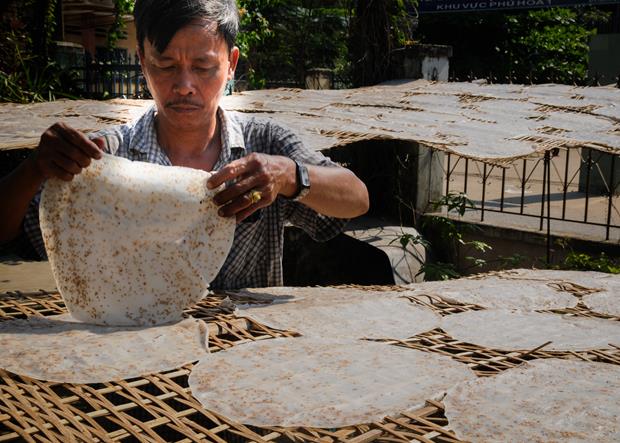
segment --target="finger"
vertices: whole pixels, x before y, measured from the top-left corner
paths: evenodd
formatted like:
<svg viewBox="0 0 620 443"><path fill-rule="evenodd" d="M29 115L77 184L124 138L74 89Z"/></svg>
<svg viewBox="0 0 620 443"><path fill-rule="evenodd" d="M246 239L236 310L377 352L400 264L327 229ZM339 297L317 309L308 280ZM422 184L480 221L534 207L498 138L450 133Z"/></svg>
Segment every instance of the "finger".
<svg viewBox="0 0 620 443"><path fill-rule="evenodd" d="M236 223L240 223L245 219L264 206L261 202L256 203L236 213Z"/></svg>
<svg viewBox="0 0 620 443"><path fill-rule="evenodd" d="M60 153L52 158L52 162L57 166L66 172L74 175L80 173L82 169L78 163L71 159Z"/></svg>
<svg viewBox="0 0 620 443"><path fill-rule="evenodd" d="M61 152L64 156L78 164L80 168L84 168L90 165L91 161L91 157L87 155L81 150L73 145L65 143L63 143L61 148Z"/></svg>
<svg viewBox="0 0 620 443"><path fill-rule="evenodd" d="M259 204L253 202L250 193L245 193L231 201L225 205L221 207L218 211L218 215L225 217L231 217L235 215L240 211L254 204Z"/></svg>
<svg viewBox="0 0 620 443"><path fill-rule="evenodd" d="M273 194L268 191L268 189L265 188L261 189L255 189L240 196L222 207L218 210L218 214L225 217L231 217L249 208L254 208L246 216L246 217L257 209L269 206L274 200ZM254 193L258 194L258 200L253 195Z"/></svg>
<svg viewBox="0 0 620 443"><path fill-rule="evenodd" d="M91 139L92 142L96 144L99 149L103 152L105 152L106 148L106 143L104 137L99 137Z"/></svg>
<svg viewBox="0 0 620 443"><path fill-rule="evenodd" d="M215 173L211 176L207 183L208 189L213 189L228 181L232 180L248 173L251 169L251 161L246 157L239 159L231 162Z"/></svg>
<svg viewBox="0 0 620 443"><path fill-rule="evenodd" d="M92 158L101 159L102 153L97 144L90 140L82 133L63 123L54 124L54 129L59 136L82 151L88 156Z"/></svg>
<svg viewBox="0 0 620 443"><path fill-rule="evenodd" d="M255 177L249 177L249 178L239 181L229 186L215 195L213 199L215 203L219 206L221 206L233 200L246 194L251 190L256 187L257 183Z"/></svg>
<svg viewBox="0 0 620 443"><path fill-rule="evenodd" d="M48 166L50 174L49 174L51 177L55 177L60 179L64 181L70 181L73 179L74 175L69 173L62 168L58 166L54 163L50 163Z"/></svg>

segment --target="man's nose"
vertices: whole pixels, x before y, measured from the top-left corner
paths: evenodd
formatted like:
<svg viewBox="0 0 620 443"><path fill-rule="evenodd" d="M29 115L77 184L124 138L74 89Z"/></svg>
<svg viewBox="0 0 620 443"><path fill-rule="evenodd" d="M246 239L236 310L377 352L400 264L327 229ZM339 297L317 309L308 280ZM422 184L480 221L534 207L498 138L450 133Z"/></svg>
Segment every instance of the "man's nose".
<svg viewBox="0 0 620 443"><path fill-rule="evenodd" d="M174 89L176 93L183 96L187 95L191 95L195 93L195 85L194 81L193 74L191 70L185 69L180 69L175 79Z"/></svg>

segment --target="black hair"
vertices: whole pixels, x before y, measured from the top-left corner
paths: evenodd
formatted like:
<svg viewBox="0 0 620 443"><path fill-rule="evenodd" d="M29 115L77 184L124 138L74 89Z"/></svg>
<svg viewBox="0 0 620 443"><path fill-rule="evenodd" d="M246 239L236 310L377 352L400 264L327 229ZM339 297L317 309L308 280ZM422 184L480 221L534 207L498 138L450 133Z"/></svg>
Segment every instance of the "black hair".
<svg viewBox="0 0 620 443"><path fill-rule="evenodd" d="M210 21L217 25L217 31L225 40L229 50L234 46L239 27L239 15L235 0L136 0L134 8L134 17L139 48L143 53L145 37L152 44L159 53L163 53L174 35L182 28L197 19Z"/></svg>

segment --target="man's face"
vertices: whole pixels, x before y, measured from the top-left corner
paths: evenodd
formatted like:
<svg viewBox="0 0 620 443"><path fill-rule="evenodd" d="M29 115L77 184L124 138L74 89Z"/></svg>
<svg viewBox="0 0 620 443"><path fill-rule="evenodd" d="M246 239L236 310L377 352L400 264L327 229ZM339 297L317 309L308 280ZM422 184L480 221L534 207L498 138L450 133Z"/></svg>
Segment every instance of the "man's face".
<svg viewBox="0 0 620 443"><path fill-rule="evenodd" d="M175 34L163 53L159 53L146 38L144 42L144 52L140 54L142 68L150 91L156 103L160 122L176 129L192 130L212 122L224 88L228 80L232 79L237 62L239 53L237 47L229 51L225 40L216 30L215 25L204 21L195 21L182 28Z"/></svg>

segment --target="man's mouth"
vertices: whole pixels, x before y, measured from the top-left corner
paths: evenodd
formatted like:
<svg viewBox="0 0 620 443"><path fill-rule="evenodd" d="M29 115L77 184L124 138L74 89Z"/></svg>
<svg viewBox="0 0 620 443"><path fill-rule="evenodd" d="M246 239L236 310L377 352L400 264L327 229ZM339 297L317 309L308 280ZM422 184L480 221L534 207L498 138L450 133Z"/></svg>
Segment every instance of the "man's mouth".
<svg viewBox="0 0 620 443"><path fill-rule="evenodd" d="M198 106L178 105L170 105L172 106L167 106L171 109L176 112L194 112L199 110L203 107Z"/></svg>
<svg viewBox="0 0 620 443"><path fill-rule="evenodd" d="M166 108L169 108L176 112L192 112L200 110L204 107L199 104L194 103L180 102L174 102L166 104Z"/></svg>

